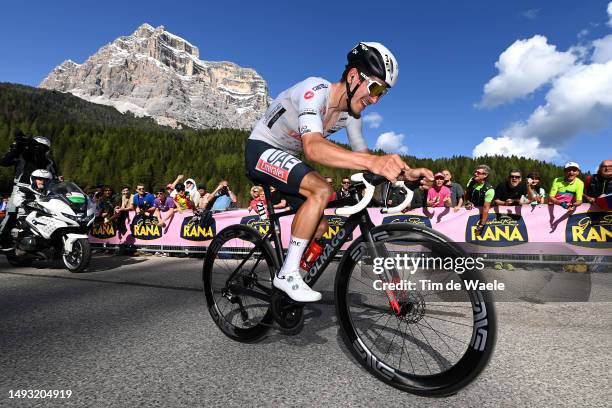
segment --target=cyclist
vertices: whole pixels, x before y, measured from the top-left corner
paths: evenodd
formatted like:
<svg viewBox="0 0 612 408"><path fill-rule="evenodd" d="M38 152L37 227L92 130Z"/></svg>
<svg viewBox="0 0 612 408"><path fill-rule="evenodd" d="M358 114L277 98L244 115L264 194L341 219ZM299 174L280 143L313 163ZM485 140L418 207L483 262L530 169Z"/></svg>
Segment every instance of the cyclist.
<svg viewBox="0 0 612 408"><path fill-rule="evenodd" d="M288 294L294 301L307 302L321 300L321 294L313 290L303 281L299 271L300 260L311 238L319 239L328 227L322 215L332 193L332 189L322 176L300 160L297 156L302 150L306 159L329 167L366 170L395 181L403 170L411 180L423 176L432 181L433 175L428 169L412 169L396 154L380 156L370 154L361 131L361 114L369 105L376 104L398 80L398 63L392 53L380 43L360 42L347 55L348 61L340 81L333 83L318 77L310 77L282 92L271 104L254 128L246 144L245 155L247 174L254 181L273 186L283 192L292 208L299 208L292 222L290 243L285 261L273 280L274 286ZM326 139L331 134L345 127L353 151L345 149Z"/></svg>

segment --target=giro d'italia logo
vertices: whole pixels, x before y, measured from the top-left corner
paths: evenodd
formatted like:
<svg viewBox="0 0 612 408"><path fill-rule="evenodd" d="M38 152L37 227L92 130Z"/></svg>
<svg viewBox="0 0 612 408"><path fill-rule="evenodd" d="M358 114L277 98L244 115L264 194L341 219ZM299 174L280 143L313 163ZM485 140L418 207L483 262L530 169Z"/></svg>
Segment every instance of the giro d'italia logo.
<svg viewBox="0 0 612 408"><path fill-rule="evenodd" d="M429 218L425 216L417 215L402 214L398 215L387 216L382 219L382 224L405 223L420 225L432 228L431 222Z"/></svg>
<svg viewBox="0 0 612 408"><path fill-rule="evenodd" d="M106 239L113 238L116 234L116 230L113 223L94 223L91 230L91 235L96 238L101 239Z"/></svg>
<svg viewBox="0 0 612 408"><path fill-rule="evenodd" d="M216 231L216 222L213 217L211 224L206 226L200 225L200 218L197 216L190 217L186 217L182 222L180 230L180 238L191 241L198 241L198 242L210 240L215 237Z"/></svg>
<svg viewBox="0 0 612 408"><path fill-rule="evenodd" d="M240 224L246 225L254 229L263 237L268 233L270 226L270 222L268 219L262 220L259 215L253 215L251 216L246 216L241 219Z"/></svg>
<svg viewBox="0 0 612 408"><path fill-rule="evenodd" d="M567 243L578 246L596 248L612 248L612 212L588 212L590 213L573 214L568 219L565 234L565 238Z"/></svg>
<svg viewBox="0 0 612 408"><path fill-rule="evenodd" d="M523 244L528 242L528 235L526 226L522 217L514 214L488 214L488 220L480 234L476 234L476 226L481 217L480 215L473 215L469 217L466 227L466 238L465 242L483 246L510 246Z"/></svg>
<svg viewBox="0 0 612 408"><path fill-rule="evenodd" d="M338 233L348 218L349 217L345 217L336 215L324 215L328 222L328 229L323 235L322 240L325 244L329 244L332 240ZM352 241L353 237L352 232L351 235L347 237L347 242Z"/></svg>

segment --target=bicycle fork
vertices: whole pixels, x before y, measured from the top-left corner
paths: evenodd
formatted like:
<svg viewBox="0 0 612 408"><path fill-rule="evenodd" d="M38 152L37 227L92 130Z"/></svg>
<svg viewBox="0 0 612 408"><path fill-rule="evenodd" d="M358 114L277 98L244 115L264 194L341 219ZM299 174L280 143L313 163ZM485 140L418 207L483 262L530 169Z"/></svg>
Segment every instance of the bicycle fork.
<svg viewBox="0 0 612 408"><path fill-rule="evenodd" d="M389 286L384 283L399 283L401 280L399 275L394 267L389 269L382 267L383 271L378 275L383 283L383 289L388 299L390 308L393 313L398 316L402 313L402 309L396 295L395 291L389 289ZM371 228L364 228L363 225L361 229L364 237L364 241L366 244L367 250L373 258L387 259L389 255L384 245L376 245L373 237L371 233Z"/></svg>

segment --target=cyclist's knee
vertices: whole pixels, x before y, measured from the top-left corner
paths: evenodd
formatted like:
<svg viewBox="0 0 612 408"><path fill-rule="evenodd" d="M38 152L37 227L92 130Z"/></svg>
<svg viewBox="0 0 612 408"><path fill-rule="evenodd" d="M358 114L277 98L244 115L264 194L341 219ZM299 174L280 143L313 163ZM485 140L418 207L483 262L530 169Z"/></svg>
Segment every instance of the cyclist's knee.
<svg viewBox="0 0 612 408"><path fill-rule="evenodd" d="M311 173L307 175L301 188L301 193L308 199L312 199L316 201L321 203L322 205L326 205L332 195L333 191L332 187L320 176Z"/></svg>

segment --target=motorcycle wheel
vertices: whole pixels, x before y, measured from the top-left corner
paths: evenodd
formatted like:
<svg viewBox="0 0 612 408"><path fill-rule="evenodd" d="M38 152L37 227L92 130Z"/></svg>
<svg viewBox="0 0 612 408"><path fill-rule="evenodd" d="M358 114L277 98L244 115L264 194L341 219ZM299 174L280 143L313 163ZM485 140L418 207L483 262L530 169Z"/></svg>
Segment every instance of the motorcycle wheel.
<svg viewBox="0 0 612 408"><path fill-rule="evenodd" d="M83 272L89 265L91 258L91 248L89 243L87 239L77 239L73 244L71 253L65 254L62 255L63 262L66 268L71 272L76 273Z"/></svg>
<svg viewBox="0 0 612 408"><path fill-rule="evenodd" d="M31 265L33 261L33 259L28 258L24 258L16 256L13 252L11 252L6 254L7 260L10 265L16 267L27 267Z"/></svg>

